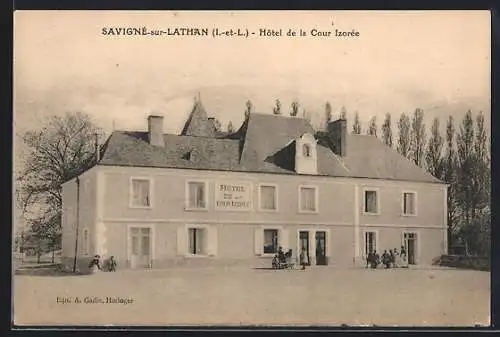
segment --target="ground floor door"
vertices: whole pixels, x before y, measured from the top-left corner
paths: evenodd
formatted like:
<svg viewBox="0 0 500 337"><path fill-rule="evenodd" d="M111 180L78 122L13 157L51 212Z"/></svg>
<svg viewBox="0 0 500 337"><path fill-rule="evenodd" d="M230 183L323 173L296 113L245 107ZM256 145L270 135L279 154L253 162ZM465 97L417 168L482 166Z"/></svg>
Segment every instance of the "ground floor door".
<svg viewBox="0 0 500 337"><path fill-rule="evenodd" d="M147 228L131 227L130 230L131 256L131 268L151 268L151 229Z"/></svg>
<svg viewBox="0 0 500 337"><path fill-rule="evenodd" d="M309 246L309 232L307 231L300 231L299 234L299 251L297 252L297 256L300 256L301 252L304 251L306 252L307 260L307 265L310 265Z"/></svg>
<svg viewBox="0 0 500 337"><path fill-rule="evenodd" d="M404 236L404 245L407 252L408 260L408 264L417 264L417 234L415 233L405 233Z"/></svg>
<svg viewBox="0 0 500 337"><path fill-rule="evenodd" d="M316 265L327 265L326 248L326 232L324 231L316 231L315 240L316 238Z"/></svg>

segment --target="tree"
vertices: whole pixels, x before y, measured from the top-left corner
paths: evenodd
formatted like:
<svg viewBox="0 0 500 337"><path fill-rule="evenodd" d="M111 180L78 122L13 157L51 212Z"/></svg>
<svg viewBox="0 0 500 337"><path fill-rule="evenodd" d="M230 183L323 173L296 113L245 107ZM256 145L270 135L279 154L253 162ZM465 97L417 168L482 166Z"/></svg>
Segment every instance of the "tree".
<svg viewBox="0 0 500 337"><path fill-rule="evenodd" d="M245 114L245 118L248 118L249 116L253 111L253 103L249 100L247 100L245 104L246 105Z"/></svg>
<svg viewBox="0 0 500 337"><path fill-rule="evenodd" d="M62 197L62 184L83 173L96 163L96 150L98 151L97 141L102 133L101 129L96 126L88 115L77 112L75 113L68 113L61 117L57 116L50 117L41 129L26 131L23 136L23 141L27 148L27 159L17 179L16 194L22 208L24 218L31 227L30 231L37 240L48 240L50 245L56 248L59 244L61 229Z"/></svg>
<svg viewBox="0 0 500 337"><path fill-rule="evenodd" d="M281 103L279 99L277 99L275 103L275 107L273 109L273 114L276 115L281 115Z"/></svg>
<svg viewBox="0 0 500 337"><path fill-rule="evenodd" d="M427 145L426 158L427 169L432 175L438 179L441 179L443 174L444 168L444 163L442 155L443 143L443 138L440 133L439 126L439 118L434 118L431 128L431 136Z"/></svg>
<svg viewBox="0 0 500 337"><path fill-rule="evenodd" d="M291 105L291 107L290 116L294 117L298 115L300 104L299 105L298 101L293 101Z"/></svg>
<svg viewBox="0 0 500 337"><path fill-rule="evenodd" d="M229 121L227 127L227 131L228 133L232 133L234 132L234 128L232 122L233 121Z"/></svg>
<svg viewBox="0 0 500 337"><path fill-rule="evenodd" d="M484 117L482 113L479 113L475 120L475 126L473 120L471 111L468 111L463 120L459 134L457 138L458 160L458 203L462 212L466 218L461 220L460 235L465 242L467 242L470 252L474 254L488 255L490 242L489 238L491 227L489 220L491 216L489 199L490 193L490 169L489 160L487 152L487 137L484 122Z"/></svg>
<svg viewBox="0 0 500 337"><path fill-rule="evenodd" d="M370 121L369 123L369 127L367 131L367 134L370 135L377 137L377 129L376 120L376 116L373 116Z"/></svg>
<svg viewBox="0 0 500 337"><path fill-rule="evenodd" d="M404 113L402 113L399 120L397 124L398 130L398 140L397 151L403 156L410 159L410 120L408 116Z"/></svg>
<svg viewBox="0 0 500 337"><path fill-rule="evenodd" d="M328 124L332 119L332 109L331 105L329 101L327 101L325 105L325 130L327 129L328 125Z"/></svg>
<svg viewBox="0 0 500 337"><path fill-rule="evenodd" d="M446 154L444 160L444 181L448 184L447 199L447 213L448 235L448 242L452 243L453 239L456 234L458 223L458 210L456 193L457 195L457 161L455 149L455 135L454 118L450 115L448 118L446 128Z"/></svg>
<svg viewBox="0 0 500 337"><path fill-rule="evenodd" d="M474 148L474 124L471 111L469 110L462 121L459 134L457 136L457 148L458 170L457 172L458 200L461 210L465 217L465 225L470 225L471 223L473 213L472 206L472 202L474 191L476 187Z"/></svg>
<svg viewBox="0 0 500 337"><path fill-rule="evenodd" d="M339 119L341 119L345 120L347 115L347 112L345 106L342 106L341 111L339 115Z"/></svg>
<svg viewBox="0 0 500 337"><path fill-rule="evenodd" d="M426 138L426 133L424 121L424 114L422 109L417 108L414 113L412 117L411 128L411 133L410 140L411 138L410 152L410 156L413 161L417 166L422 167L424 163L424 158Z"/></svg>
<svg viewBox="0 0 500 337"><path fill-rule="evenodd" d="M384 121L382 125L382 135L384 143L388 146L391 147L393 146L392 127L391 122L391 117L390 113L386 113L386 115Z"/></svg>
<svg viewBox="0 0 500 337"><path fill-rule="evenodd" d="M356 110L355 113L354 121L353 125L353 129L352 133L355 134L361 134L362 129L359 117L359 114Z"/></svg>
<svg viewBox="0 0 500 337"><path fill-rule="evenodd" d="M311 117L307 111L305 111L307 110L303 108L302 114L303 118L304 119L310 123L311 123Z"/></svg>
<svg viewBox="0 0 500 337"><path fill-rule="evenodd" d="M216 132L220 132L222 129L222 125L220 121L216 118L214 118L214 127Z"/></svg>

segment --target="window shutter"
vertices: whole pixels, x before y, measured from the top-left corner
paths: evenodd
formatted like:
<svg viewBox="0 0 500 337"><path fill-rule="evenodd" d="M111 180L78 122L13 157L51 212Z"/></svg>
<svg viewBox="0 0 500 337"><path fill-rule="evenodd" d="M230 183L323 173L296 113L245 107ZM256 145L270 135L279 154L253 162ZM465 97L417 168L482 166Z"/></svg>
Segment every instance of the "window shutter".
<svg viewBox="0 0 500 337"><path fill-rule="evenodd" d="M177 251L178 255L184 255L186 252L187 248L186 228L182 225L177 228Z"/></svg>
<svg viewBox="0 0 500 337"><path fill-rule="evenodd" d="M285 229L285 228L281 230L279 234L278 241L279 246L282 246L285 252L292 247L289 246L289 233L288 229Z"/></svg>
<svg viewBox="0 0 500 337"><path fill-rule="evenodd" d="M261 227L259 226L255 228L254 233L254 249L255 255L262 255L263 251L263 231Z"/></svg>
<svg viewBox="0 0 500 337"><path fill-rule="evenodd" d="M330 236L331 236L331 234L329 230L326 230L325 235L326 253L327 257L331 257L332 256L331 252L332 252Z"/></svg>
<svg viewBox="0 0 500 337"><path fill-rule="evenodd" d="M213 256L217 255L218 238L217 227L216 225L212 225L214 226L209 226L207 229L207 240L208 238L207 247L207 253L209 256Z"/></svg>

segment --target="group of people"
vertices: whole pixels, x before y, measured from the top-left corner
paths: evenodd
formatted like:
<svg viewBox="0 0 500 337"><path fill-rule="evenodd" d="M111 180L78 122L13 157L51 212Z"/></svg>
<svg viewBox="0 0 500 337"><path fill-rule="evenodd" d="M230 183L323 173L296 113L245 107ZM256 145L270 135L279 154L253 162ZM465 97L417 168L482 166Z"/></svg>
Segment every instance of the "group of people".
<svg viewBox="0 0 500 337"><path fill-rule="evenodd" d="M277 253L274 257L272 263L273 267L275 267L279 265L282 265L293 266L292 257L293 254L292 249L288 249L288 251L284 252L283 248L280 246ZM305 249L303 249L300 254L299 256L299 260L301 267L302 270L305 270L305 268L308 263L308 258Z"/></svg>
<svg viewBox="0 0 500 337"><path fill-rule="evenodd" d="M89 263L89 269L94 271L96 267L97 269L98 270L103 270L100 259L100 255L95 255ZM117 264L115 259L114 256L110 256L110 257L107 262L106 266L107 271L111 272L115 272Z"/></svg>
<svg viewBox="0 0 500 337"><path fill-rule="evenodd" d="M375 269L380 265L384 266L386 269L393 268L408 267L408 262L406 250L404 246L401 246L399 252L397 248L391 249L389 251L385 250L381 256L376 252L376 250L369 252L366 258L366 268L370 268Z"/></svg>

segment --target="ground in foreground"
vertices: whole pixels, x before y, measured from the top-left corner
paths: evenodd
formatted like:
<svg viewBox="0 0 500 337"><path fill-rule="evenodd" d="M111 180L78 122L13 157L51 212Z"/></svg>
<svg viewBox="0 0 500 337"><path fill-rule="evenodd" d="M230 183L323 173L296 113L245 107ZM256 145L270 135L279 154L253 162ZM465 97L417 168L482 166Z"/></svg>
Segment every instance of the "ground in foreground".
<svg viewBox="0 0 500 337"><path fill-rule="evenodd" d="M49 276L18 275L14 276L14 320L16 325L294 325L298 326L321 325L436 326L455 326L488 325L490 314L490 274L486 272L444 269L418 269L378 270L322 268L318 267L304 271L262 270L247 268L213 269L187 269L136 271L125 270L114 273L100 273L93 275ZM129 299L132 303L106 303L106 297ZM69 299L70 303L61 303L64 299Z"/></svg>

